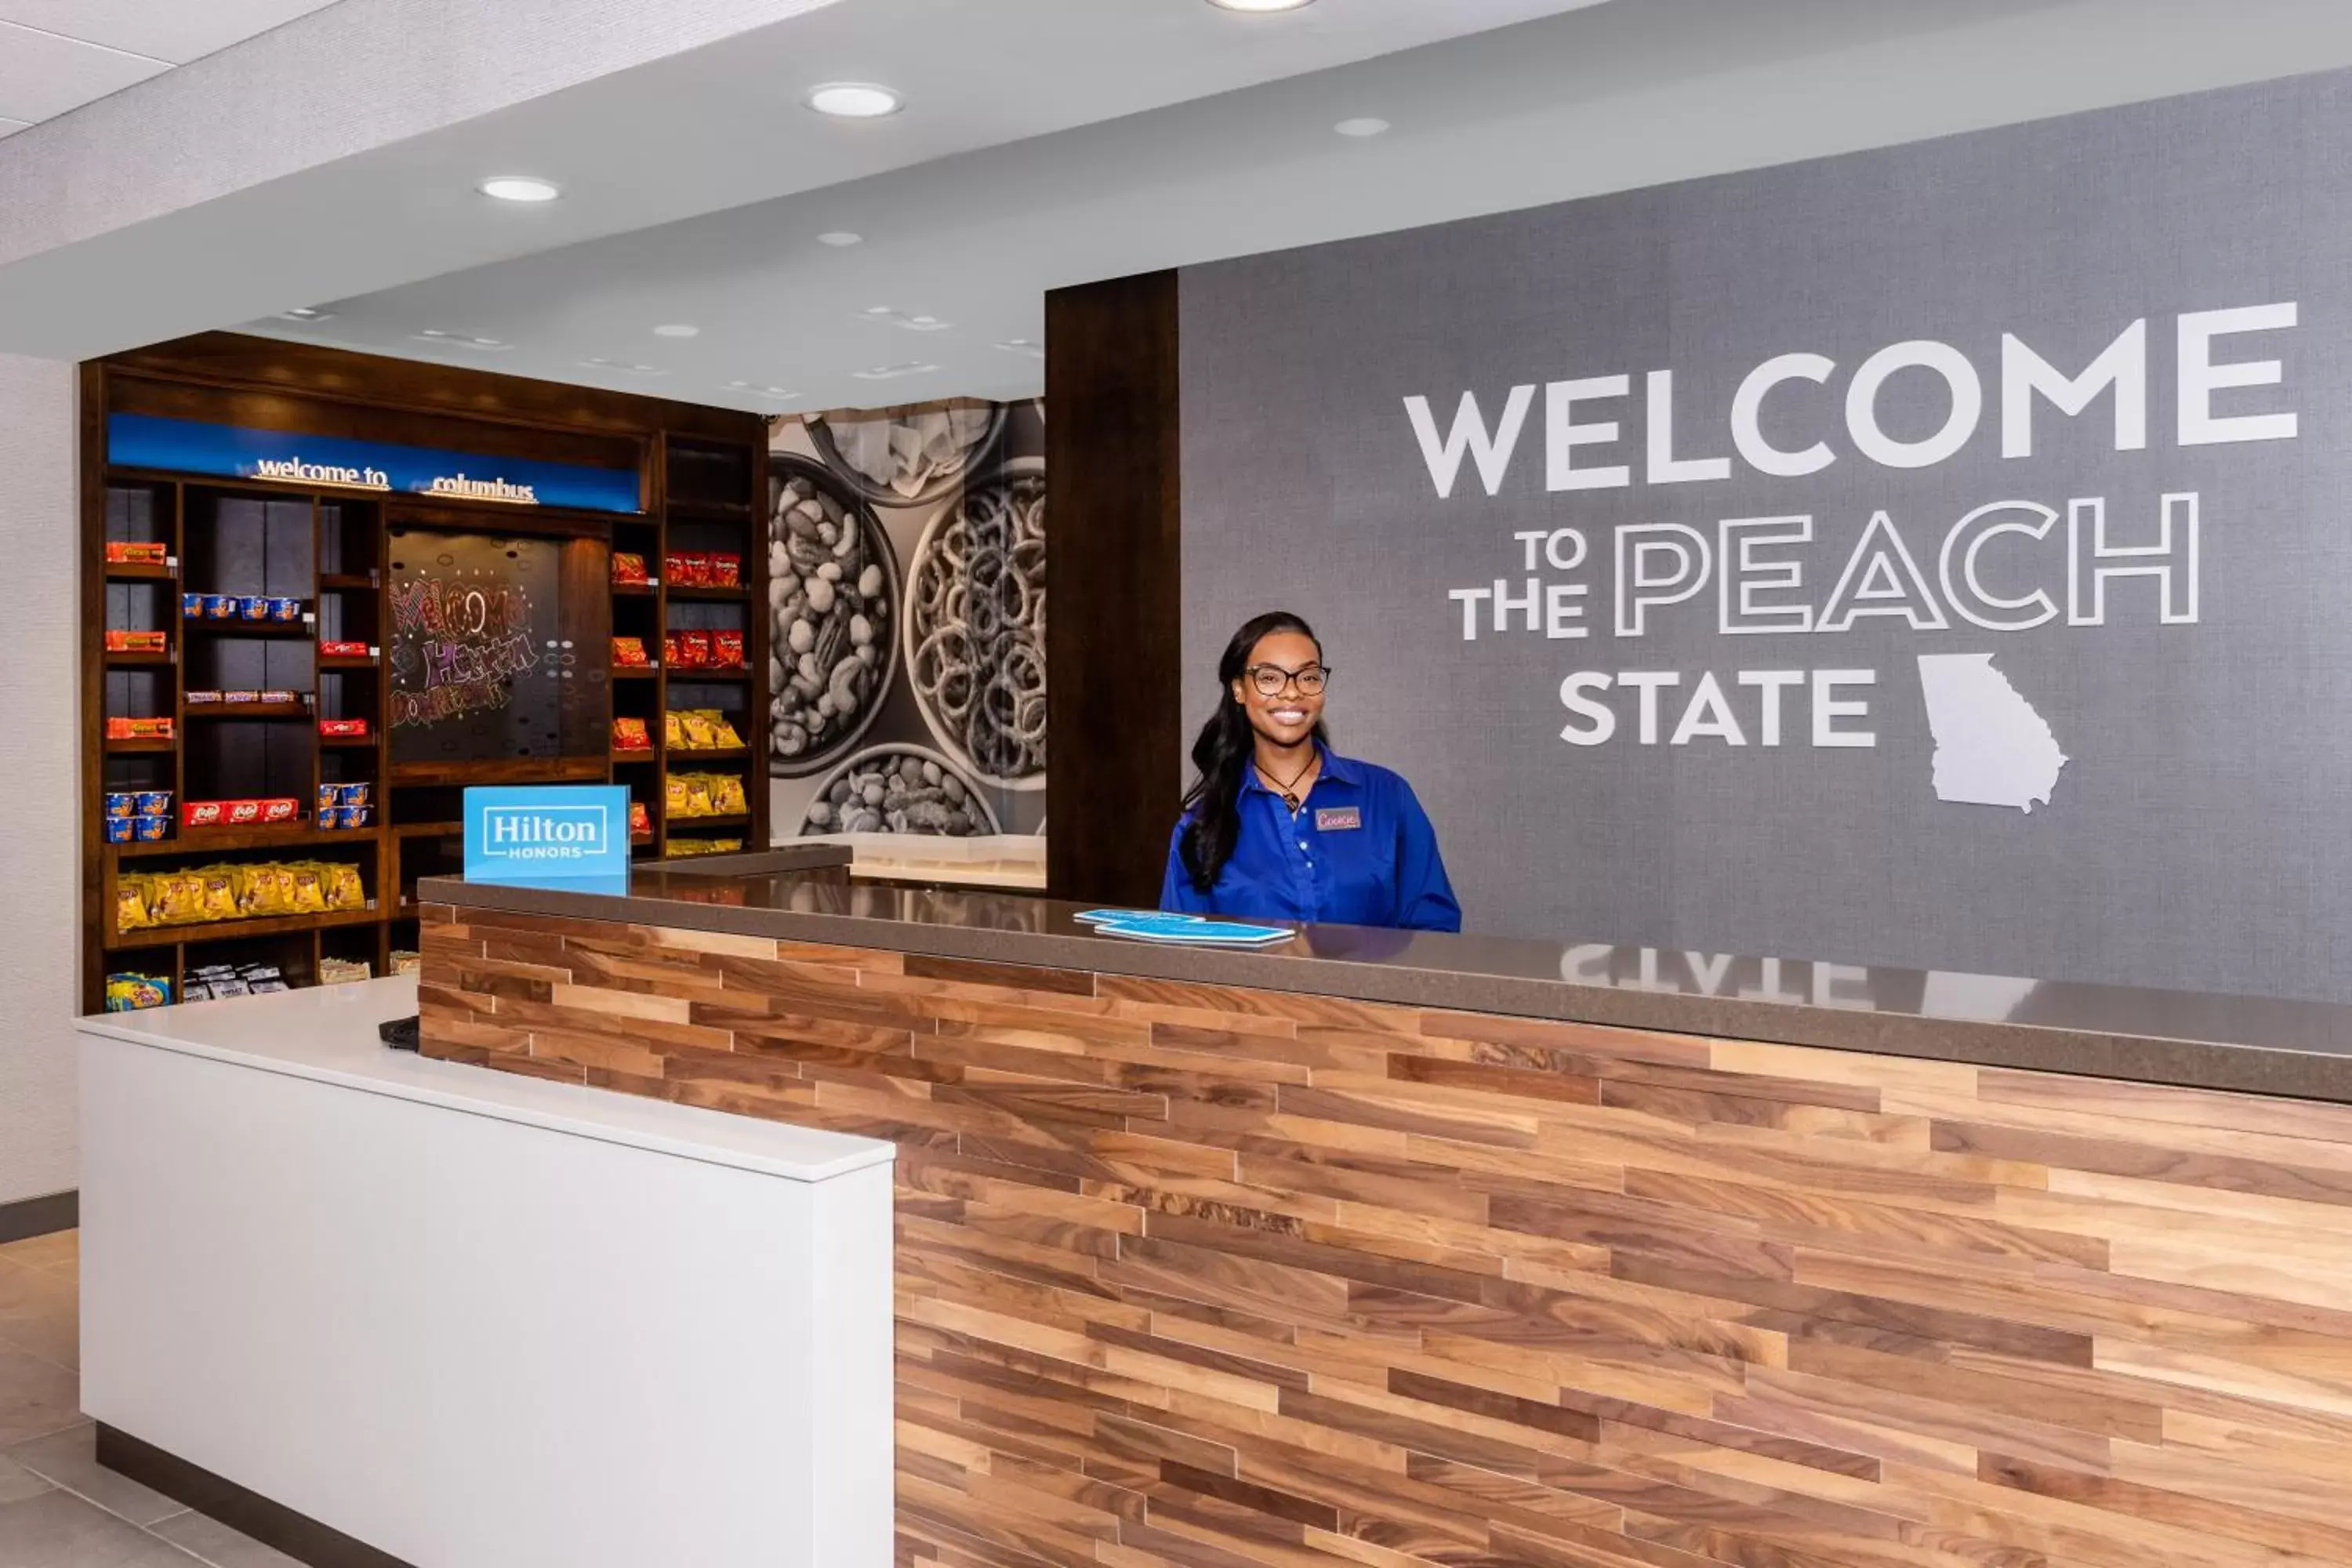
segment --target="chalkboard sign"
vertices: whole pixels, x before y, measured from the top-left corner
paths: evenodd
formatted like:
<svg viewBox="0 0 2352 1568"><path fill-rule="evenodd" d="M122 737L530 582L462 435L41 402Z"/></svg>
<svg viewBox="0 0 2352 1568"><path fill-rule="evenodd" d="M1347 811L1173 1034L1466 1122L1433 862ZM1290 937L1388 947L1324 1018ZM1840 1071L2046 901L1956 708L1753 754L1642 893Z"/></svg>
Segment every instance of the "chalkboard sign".
<svg viewBox="0 0 2352 1568"><path fill-rule="evenodd" d="M609 743L607 547L602 541L394 529L390 532L391 691L388 722L394 767L513 772L518 761L604 758Z"/></svg>

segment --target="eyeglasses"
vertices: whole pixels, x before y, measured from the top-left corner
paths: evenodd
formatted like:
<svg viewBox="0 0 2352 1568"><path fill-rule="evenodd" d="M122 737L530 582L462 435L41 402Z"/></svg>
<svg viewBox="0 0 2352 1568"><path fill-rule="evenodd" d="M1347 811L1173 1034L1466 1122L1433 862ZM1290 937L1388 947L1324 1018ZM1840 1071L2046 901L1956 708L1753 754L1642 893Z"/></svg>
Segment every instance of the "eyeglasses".
<svg viewBox="0 0 2352 1568"><path fill-rule="evenodd" d="M1311 697L1322 695L1332 673L1328 667L1314 664L1294 670L1272 664L1261 664L1247 668L1243 673L1259 695L1271 698L1279 695L1294 681L1300 694Z"/></svg>

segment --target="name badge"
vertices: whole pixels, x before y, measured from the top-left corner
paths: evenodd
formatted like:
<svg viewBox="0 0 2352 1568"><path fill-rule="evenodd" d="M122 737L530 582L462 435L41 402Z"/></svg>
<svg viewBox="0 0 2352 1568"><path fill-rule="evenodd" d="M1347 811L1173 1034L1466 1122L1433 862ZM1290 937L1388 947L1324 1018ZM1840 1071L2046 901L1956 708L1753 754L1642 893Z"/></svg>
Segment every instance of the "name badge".
<svg viewBox="0 0 2352 1568"><path fill-rule="evenodd" d="M1330 832L1361 829L1360 809L1356 807L1317 808L1316 824L1318 832Z"/></svg>

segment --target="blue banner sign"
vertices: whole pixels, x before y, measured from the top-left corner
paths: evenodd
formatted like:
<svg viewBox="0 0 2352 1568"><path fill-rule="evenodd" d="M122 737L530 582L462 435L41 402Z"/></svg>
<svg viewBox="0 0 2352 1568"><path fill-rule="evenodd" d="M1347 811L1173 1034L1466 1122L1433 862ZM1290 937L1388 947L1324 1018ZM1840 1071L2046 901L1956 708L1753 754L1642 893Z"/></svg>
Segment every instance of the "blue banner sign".
<svg viewBox="0 0 2352 1568"><path fill-rule="evenodd" d="M463 826L464 876L470 882L513 884L561 883L571 889L591 884L589 890L625 892L629 875L629 791L620 786L548 786L544 787L470 787L464 791Z"/></svg>
<svg viewBox="0 0 2352 1568"><path fill-rule="evenodd" d="M1103 934L1178 945L1230 945L1260 946L1289 939L1298 933L1290 928L1246 923L1185 913L1103 910L1080 913L1073 918Z"/></svg>
<svg viewBox="0 0 2352 1568"><path fill-rule="evenodd" d="M635 468L611 468L307 435L138 415L114 414L108 418L108 460L112 466L352 490L631 514L640 512L639 477Z"/></svg>

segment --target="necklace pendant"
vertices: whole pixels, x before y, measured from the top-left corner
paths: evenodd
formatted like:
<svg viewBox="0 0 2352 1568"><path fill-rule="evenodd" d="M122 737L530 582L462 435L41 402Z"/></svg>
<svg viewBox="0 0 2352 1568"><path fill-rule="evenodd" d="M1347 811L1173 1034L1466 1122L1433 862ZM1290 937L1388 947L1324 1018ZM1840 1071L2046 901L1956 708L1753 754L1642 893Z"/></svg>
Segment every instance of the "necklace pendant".
<svg viewBox="0 0 2352 1568"><path fill-rule="evenodd" d="M1295 793L1286 792L1282 797L1287 809L1295 816L1300 808L1300 799Z"/></svg>

